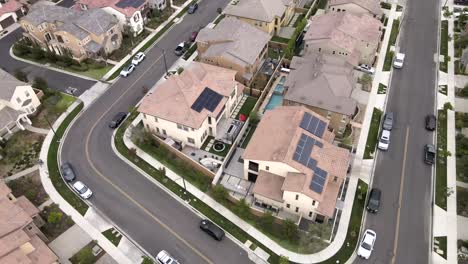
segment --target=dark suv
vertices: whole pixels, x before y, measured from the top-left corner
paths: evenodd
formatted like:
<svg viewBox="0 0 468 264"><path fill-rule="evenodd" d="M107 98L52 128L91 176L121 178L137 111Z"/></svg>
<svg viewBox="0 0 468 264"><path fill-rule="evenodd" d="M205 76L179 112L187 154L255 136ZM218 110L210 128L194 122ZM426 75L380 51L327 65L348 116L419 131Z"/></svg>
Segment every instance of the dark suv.
<svg viewBox="0 0 468 264"><path fill-rule="evenodd" d="M60 169L62 176L65 180L69 182L73 181L76 177L73 169L70 163L66 162L61 165Z"/></svg>
<svg viewBox="0 0 468 264"><path fill-rule="evenodd" d="M223 230L210 221L205 219L200 221L200 229L201 229L205 232L211 236L215 239L219 241L221 241L223 238L225 234Z"/></svg>
<svg viewBox="0 0 468 264"><path fill-rule="evenodd" d="M125 118L127 114L128 113L122 112L118 112L120 113L117 113L109 124L109 127L114 129L118 127L123 121Z"/></svg>
<svg viewBox="0 0 468 264"><path fill-rule="evenodd" d="M370 191L369 198L367 204L367 210L372 213L377 213L380 205L381 193L380 189L374 188Z"/></svg>
<svg viewBox="0 0 468 264"><path fill-rule="evenodd" d="M436 116L432 114L431 115L427 115L425 119L425 128L430 131L434 131L436 128L437 123Z"/></svg>

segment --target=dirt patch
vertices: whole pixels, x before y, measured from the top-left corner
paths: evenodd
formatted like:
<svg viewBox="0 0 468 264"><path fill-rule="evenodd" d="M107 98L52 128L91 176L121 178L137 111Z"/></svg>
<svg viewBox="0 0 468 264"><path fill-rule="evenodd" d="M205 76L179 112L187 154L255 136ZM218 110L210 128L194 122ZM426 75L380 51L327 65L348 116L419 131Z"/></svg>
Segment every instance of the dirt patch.
<svg viewBox="0 0 468 264"><path fill-rule="evenodd" d="M37 207L43 203L49 198L43 187L40 179L39 170L36 171L18 179L8 182L7 184L12 191L12 192L15 197L19 197L23 195Z"/></svg>

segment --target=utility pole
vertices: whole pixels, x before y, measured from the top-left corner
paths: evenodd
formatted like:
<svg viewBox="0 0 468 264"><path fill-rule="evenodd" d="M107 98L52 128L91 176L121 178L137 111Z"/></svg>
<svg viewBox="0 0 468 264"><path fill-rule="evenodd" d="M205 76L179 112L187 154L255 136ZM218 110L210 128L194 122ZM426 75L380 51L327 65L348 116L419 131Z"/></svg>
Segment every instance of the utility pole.
<svg viewBox="0 0 468 264"><path fill-rule="evenodd" d="M45 119L53 133L54 133L54 137L58 137L57 136L56 132L46 116L44 116ZM58 142L60 142L60 139L57 139Z"/></svg>
<svg viewBox="0 0 468 264"><path fill-rule="evenodd" d="M168 75L168 70L166 58L165 54L165 50L157 45L156 43L154 46L161 50L163 55L163 59L165 68L166 75Z"/></svg>

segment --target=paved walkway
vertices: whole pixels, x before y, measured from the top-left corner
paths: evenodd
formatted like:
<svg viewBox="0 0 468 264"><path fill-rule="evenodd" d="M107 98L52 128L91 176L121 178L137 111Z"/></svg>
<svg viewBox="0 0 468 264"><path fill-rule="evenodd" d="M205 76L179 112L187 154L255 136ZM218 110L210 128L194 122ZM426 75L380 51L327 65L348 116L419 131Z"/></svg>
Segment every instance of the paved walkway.
<svg viewBox="0 0 468 264"><path fill-rule="evenodd" d="M49 129L45 129L31 126L32 125L26 124L25 126L26 130L36 133L47 135L49 131Z"/></svg>
<svg viewBox="0 0 468 264"><path fill-rule="evenodd" d="M466 85L468 84L468 75L455 75L455 87L462 88Z"/></svg>
<svg viewBox="0 0 468 264"><path fill-rule="evenodd" d="M33 166L17 173L15 174L4 178L4 181L7 182L18 179L19 178L23 177L37 170L38 170L39 166L38 165L34 165L36 166Z"/></svg>
<svg viewBox="0 0 468 264"><path fill-rule="evenodd" d="M458 215L457 217L458 233L458 239L467 240L468 240L468 217L466 217Z"/></svg>
<svg viewBox="0 0 468 264"><path fill-rule="evenodd" d="M68 258L70 258L79 251L85 246L93 240L82 228L75 224L50 243L49 242L49 246L52 250L58 257L61 264L67 264L71 263Z"/></svg>
<svg viewBox="0 0 468 264"><path fill-rule="evenodd" d="M455 100L455 109L457 112L461 112L468 113L468 98L455 97L454 102Z"/></svg>

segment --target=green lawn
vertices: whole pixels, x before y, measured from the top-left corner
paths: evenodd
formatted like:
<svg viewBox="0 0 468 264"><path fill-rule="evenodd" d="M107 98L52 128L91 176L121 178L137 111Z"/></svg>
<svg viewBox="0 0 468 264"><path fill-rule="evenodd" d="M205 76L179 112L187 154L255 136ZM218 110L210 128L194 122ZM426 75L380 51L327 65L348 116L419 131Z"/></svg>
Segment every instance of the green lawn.
<svg viewBox="0 0 468 264"><path fill-rule="evenodd" d="M376 108L374 108L371 121L365 148L364 155L364 159L372 159L375 151L378 139L378 134L380 129L380 125L382 113L382 111Z"/></svg>
<svg viewBox="0 0 468 264"><path fill-rule="evenodd" d="M188 60L197 49L197 44L195 43L193 44L192 44L188 50L184 53L183 58L184 60Z"/></svg>
<svg viewBox="0 0 468 264"><path fill-rule="evenodd" d="M438 115L437 138L437 145L438 153L436 163L436 178L435 182L436 186L435 197L435 203L440 207L445 210L447 209L447 203L446 199L447 193L447 166L446 168L447 159L445 155L441 155L447 148L447 125L446 110L439 110Z"/></svg>
<svg viewBox="0 0 468 264"><path fill-rule="evenodd" d="M247 146L256 129L256 126L254 125L252 125L250 129L243 142L242 143L241 148L245 149Z"/></svg>
<svg viewBox="0 0 468 264"><path fill-rule="evenodd" d="M274 59L278 59L276 60L280 59L281 55L279 52L276 51L278 50L270 47L268 49L268 53L267 55L268 57Z"/></svg>
<svg viewBox="0 0 468 264"><path fill-rule="evenodd" d="M284 38L277 36L273 36L271 39L271 41L276 42L283 43L287 44L288 43L290 39L286 38Z"/></svg>
<svg viewBox="0 0 468 264"><path fill-rule="evenodd" d="M111 228L101 233L106 237L106 238L116 246L118 246L120 241L122 237L122 235L118 232L114 231L115 229L113 228ZM117 236L117 234L120 234L120 236ZM112 233L115 232L117 233Z"/></svg>
<svg viewBox="0 0 468 264"><path fill-rule="evenodd" d="M448 32L448 20L444 20L442 21L441 22L441 26L440 45L440 54L444 56L444 58L445 58L443 62L440 62L440 70L444 72L447 72L448 66L448 59L449 61L448 52L448 39L449 35Z"/></svg>
<svg viewBox="0 0 468 264"><path fill-rule="evenodd" d="M79 212L83 215L85 214L88 208L87 204L82 201L67 185L62 178L59 171L59 167L57 159L59 144L59 140L61 140L64 133L66 129L72 121L83 108L83 103L80 103L65 119L56 131L50 145L47 157L47 164L49 172L49 176L54 186L61 196Z"/></svg>
<svg viewBox="0 0 468 264"><path fill-rule="evenodd" d="M215 140L215 141L213 145L210 149L209 152L219 156L225 157L228 153L232 146L233 145L229 144ZM214 149L214 144L216 144L218 142L224 144L224 150L220 151L219 152Z"/></svg>
<svg viewBox="0 0 468 264"><path fill-rule="evenodd" d="M378 90L378 94L386 94L387 92L387 86L381 83L379 83Z"/></svg>
<svg viewBox="0 0 468 264"><path fill-rule="evenodd" d="M434 237L434 246L436 246L435 242L436 240L439 244L438 245L439 249L443 251L443 254L438 254L441 256L445 259L447 259L447 237L445 236L441 237ZM436 252L436 250L434 247L434 251Z"/></svg>
<svg viewBox="0 0 468 264"><path fill-rule="evenodd" d="M391 68L394 52L390 51L390 47L394 45L395 45L396 41L399 31L399 27L400 21L398 20L394 20L393 22L391 31L389 41L387 48L384 65L383 70L385 71L389 71Z"/></svg>
<svg viewBox="0 0 468 264"><path fill-rule="evenodd" d="M257 98L249 96L244 103L239 111L240 112L236 115L236 119L238 119L241 113L247 117L249 116L257 101Z"/></svg>
<svg viewBox="0 0 468 264"><path fill-rule="evenodd" d="M86 76L94 79L99 80L110 70L112 69L114 65L108 64L108 65L102 68L96 69L90 69L86 71L79 71L71 69L64 69L70 72Z"/></svg>

